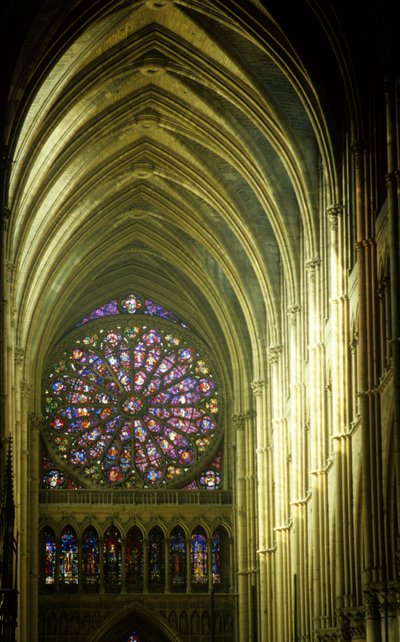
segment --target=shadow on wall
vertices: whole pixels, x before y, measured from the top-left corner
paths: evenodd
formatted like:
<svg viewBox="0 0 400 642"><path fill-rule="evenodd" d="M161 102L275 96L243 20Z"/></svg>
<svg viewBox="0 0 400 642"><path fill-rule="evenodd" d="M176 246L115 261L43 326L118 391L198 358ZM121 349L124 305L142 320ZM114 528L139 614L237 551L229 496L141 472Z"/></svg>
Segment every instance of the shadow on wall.
<svg viewBox="0 0 400 642"><path fill-rule="evenodd" d="M107 622L103 626L89 642L181 642L175 631L170 630L167 624L163 621L159 621L154 613L134 612L129 612L112 618ZM136 636L132 633L135 632Z"/></svg>

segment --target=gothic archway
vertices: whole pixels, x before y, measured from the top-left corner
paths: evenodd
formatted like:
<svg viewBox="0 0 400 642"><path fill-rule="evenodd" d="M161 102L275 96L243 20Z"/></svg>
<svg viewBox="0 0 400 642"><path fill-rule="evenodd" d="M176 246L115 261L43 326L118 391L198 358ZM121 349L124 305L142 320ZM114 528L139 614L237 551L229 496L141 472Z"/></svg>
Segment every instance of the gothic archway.
<svg viewBox="0 0 400 642"><path fill-rule="evenodd" d="M164 621L157 617L154 612L150 613L145 610L139 609L135 610L129 609L129 612L119 613L108 620L101 628L90 640L90 642L125 642L134 628L138 633L143 642L182 642L181 637Z"/></svg>

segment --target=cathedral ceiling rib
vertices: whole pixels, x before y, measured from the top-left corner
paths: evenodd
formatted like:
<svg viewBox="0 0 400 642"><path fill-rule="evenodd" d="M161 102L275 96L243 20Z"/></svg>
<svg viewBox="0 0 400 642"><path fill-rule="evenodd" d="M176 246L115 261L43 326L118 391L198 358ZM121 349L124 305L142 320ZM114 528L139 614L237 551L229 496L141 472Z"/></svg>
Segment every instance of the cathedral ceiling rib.
<svg viewBox="0 0 400 642"><path fill-rule="evenodd" d="M283 73L284 63L278 66L257 41L256 31L245 33L237 3L157 2L108 3L107 14L98 12L74 40L68 30L68 43L51 68L45 55L46 73L36 80L37 89L25 114L16 146L11 176L10 205L13 213L10 255L14 258L19 284L15 292L16 305L28 318L35 302L37 320L42 306L61 310L46 330L49 343L66 330L71 320L98 304L140 274L140 287L160 293L160 303L180 314L183 309L196 328L198 319L214 345L240 342L246 352L248 340L265 334L267 319L272 335L278 330L281 265L291 301L296 302L300 228L302 219L308 254L312 252L317 228L315 219L317 144L305 107ZM68 292L67 303L60 307L58 302ZM206 308L199 311L194 295ZM156 286L161 273L162 289Z"/></svg>

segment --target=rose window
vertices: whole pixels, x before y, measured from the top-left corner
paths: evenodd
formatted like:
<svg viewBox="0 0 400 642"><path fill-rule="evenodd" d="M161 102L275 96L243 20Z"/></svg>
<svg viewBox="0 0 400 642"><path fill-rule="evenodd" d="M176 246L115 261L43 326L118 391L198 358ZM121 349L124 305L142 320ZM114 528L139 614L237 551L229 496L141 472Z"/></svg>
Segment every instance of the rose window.
<svg viewBox="0 0 400 642"><path fill-rule="evenodd" d="M134 325L114 325L104 328L95 321L90 324L95 329L80 328L81 334L60 354L46 379L45 413L47 421L45 437L50 453L74 478L85 486L103 484L133 488L145 488L163 485L184 486L207 467L218 446L220 420L218 387L208 362L188 341L182 328L171 329L172 323L160 319L157 323L148 318L143 322L136 316Z"/></svg>

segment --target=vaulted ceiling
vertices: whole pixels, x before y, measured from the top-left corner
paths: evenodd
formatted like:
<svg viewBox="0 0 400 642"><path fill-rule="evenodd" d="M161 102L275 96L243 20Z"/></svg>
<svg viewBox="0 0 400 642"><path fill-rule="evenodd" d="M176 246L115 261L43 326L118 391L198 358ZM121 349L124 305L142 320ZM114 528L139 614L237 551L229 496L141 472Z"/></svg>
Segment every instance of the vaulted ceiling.
<svg viewBox="0 0 400 642"><path fill-rule="evenodd" d="M15 71L11 93L13 113L9 126L10 157L8 204L10 212L6 251L14 273L13 299L19 322L19 342L40 356L85 313L116 295L131 291L146 295L178 315L206 340L228 372L246 362L250 376L265 347L266 335L273 344L279 333L280 295L284 286L289 303L298 303L300 262L318 255L320 166L335 198L332 150L319 97L307 69L277 21L259 1L238 2L167 0L115 0L107 2L44 3L31 28ZM304 253L300 256L300 238L304 238Z"/></svg>

